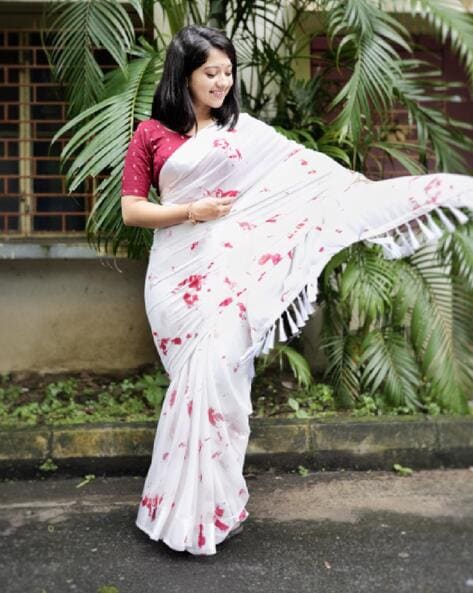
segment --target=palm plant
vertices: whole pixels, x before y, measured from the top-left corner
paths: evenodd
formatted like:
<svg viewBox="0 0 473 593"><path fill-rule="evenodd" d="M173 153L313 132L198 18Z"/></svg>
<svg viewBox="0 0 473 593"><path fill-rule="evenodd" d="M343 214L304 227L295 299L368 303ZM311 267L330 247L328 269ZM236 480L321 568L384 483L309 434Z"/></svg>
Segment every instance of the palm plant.
<svg viewBox="0 0 473 593"><path fill-rule="evenodd" d="M132 22L121 3L110 0L102 0L98 2L60 2L52 3L49 9L47 31L53 48L48 58L55 78L65 83L66 97L68 104L69 114L77 114L94 105L103 98L105 90L103 81L104 74L94 54L94 47L104 48L111 56L122 72L126 74L128 63L128 54L133 44L135 35ZM140 0L131 0L130 4L143 20L143 8Z"/></svg>
<svg viewBox="0 0 473 593"><path fill-rule="evenodd" d="M128 252L131 257L140 257L149 247L151 238L148 230L135 227L126 227L121 221L120 190L124 156L133 131L133 120L143 120L149 117L149 107L154 91L156 79L160 77L163 61L163 53L141 40L141 45L133 48L133 59L128 66L126 75L120 70L112 71L104 77L104 91L102 100L82 112L61 128L53 141L60 135L77 129L63 151L62 158L70 163L66 176L70 191L74 191L84 180L91 176L99 180L95 192L95 204L88 221L89 237L93 237L97 248L101 248L102 244L115 253L123 242L128 243ZM154 194L150 199L157 199Z"/></svg>
<svg viewBox="0 0 473 593"><path fill-rule="evenodd" d="M363 170L376 148L398 161L412 173L424 171L432 155L440 170L465 172L462 150L473 148L467 134L472 126L453 120L432 105L438 100L454 100L453 87L445 84L431 65L414 59L401 60L400 51L412 52L413 42L407 29L389 13L389 0L293 0L285 5L274 0L194 0L135 0L129 3L140 19L152 15L154 4L160 6L171 34L190 21L224 26L237 45L242 74L242 99L245 109L277 126L283 133L356 169ZM471 227L465 227L444 240L436 253L424 251L404 262L385 262L377 250L360 244L338 255L326 269L320 293L326 303L325 328L329 370L343 402L348 403L362 391L383 390L389 400L419 407L430 397L455 410L465 411L467 386L473 381L464 361L471 355L471 324L466 315L472 299L473 256ZM136 122L149 117L154 87L160 76L167 37L155 24L153 41L133 38L131 19L118 0L89 0L56 2L48 19L53 48L50 58L55 73L70 94L72 119L57 133L55 140L64 134L72 134L62 154L71 191L89 176L96 181L94 206L87 225L88 239L97 247L116 253L123 246L131 258L147 255L152 231L123 226L120 209L120 184L124 155ZM460 0L401 0L396 5L427 21L442 39L449 39L473 79L473 23L460 9ZM310 34L301 35L307 11L320 10L320 32L327 36L328 48L312 82L295 81L293 59L309 58L306 48ZM392 139L391 109L396 103L404 106L417 130L418 144L410 145ZM116 64L116 69L104 75L94 57L94 47L104 48ZM341 68L349 74L343 82L334 84L331 74ZM423 321L428 314L432 325L426 328Z"/></svg>
<svg viewBox="0 0 473 593"><path fill-rule="evenodd" d="M329 373L339 396L346 405L351 405L363 393L376 394L381 386L387 402L393 406L405 405L412 410L425 409L428 401L435 401L441 409L467 413L469 391L473 382L473 325L471 313L473 309L473 223L469 222L441 240L436 247L426 246L407 260L389 262L384 259L377 247L369 249L360 244L341 252L324 272L321 290L327 311L324 320L324 335L323 346L329 354Z"/></svg>

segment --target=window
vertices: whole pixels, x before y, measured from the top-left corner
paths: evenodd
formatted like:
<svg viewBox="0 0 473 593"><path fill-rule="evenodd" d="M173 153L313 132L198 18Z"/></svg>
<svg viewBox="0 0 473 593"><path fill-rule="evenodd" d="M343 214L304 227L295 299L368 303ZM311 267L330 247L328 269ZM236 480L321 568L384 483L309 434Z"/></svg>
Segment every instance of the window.
<svg viewBox="0 0 473 593"><path fill-rule="evenodd" d="M87 219L92 203L90 182L72 194L68 194L65 184L65 178L60 169L59 155L66 141L63 137L51 147L50 140L65 121L66 107L61 90L53 80L37 27L31 29L13 28L0 31L0 80L2 99L0 113L0 234L10 237L23 237L61 235L83 236Z"/></svg>

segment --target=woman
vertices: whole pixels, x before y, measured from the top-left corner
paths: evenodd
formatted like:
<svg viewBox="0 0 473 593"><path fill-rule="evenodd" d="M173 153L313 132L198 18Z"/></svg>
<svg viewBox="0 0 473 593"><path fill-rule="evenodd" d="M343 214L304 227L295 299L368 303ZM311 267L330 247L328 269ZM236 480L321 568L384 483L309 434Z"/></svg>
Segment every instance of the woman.
<svg viewBox="0 0 473 593"><path fill-rule="evenodd" d="M330 158L284 138L271 127L246 114L239 114L235 51L230 41L215 29L190 25L177 33L168 49L163 74L154 96L152 118L139 124L126 155L122 192L122 209L124 224L155 229L145 284L146 309L155 343L170 381L157 429L152 461L145 483L136 524L154 540L162 540L171 548L197 554L216 554L216 545L240 531L247 516L248 493L242 471L249 436L250 392L255 356L299 331L314 310L318 276L333 254L359 240L382 244L386 258L402 257L468 219L459 207L473 207L473 178L445 173L374 182L337 164ZM146 201L151 183L159 190L161 205ZM435 210L437 222L430 215Z"/></svg>

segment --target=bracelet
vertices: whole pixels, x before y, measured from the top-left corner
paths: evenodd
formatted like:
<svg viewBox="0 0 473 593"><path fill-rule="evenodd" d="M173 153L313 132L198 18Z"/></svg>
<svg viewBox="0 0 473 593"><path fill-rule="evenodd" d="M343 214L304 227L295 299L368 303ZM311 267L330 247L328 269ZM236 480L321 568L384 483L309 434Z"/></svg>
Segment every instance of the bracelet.
<svg viewBox="0 0 473 593"><path fill-rule="evenodd" d="M190 222L192 222L192 224L197 224L199 221L196 220L195 215L192 211L191 207L193 203L189 203L187 209L187 217Z"/></svg>

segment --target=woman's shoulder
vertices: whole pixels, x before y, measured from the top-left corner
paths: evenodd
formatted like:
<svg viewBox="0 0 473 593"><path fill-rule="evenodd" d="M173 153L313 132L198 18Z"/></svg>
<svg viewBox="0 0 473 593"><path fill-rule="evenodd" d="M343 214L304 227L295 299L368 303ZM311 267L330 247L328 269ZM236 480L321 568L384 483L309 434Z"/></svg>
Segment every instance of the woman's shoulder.
<svg viewBox="0 0 473 593"><path fill-rule="evenodd" d="M259 121L249 114L245 112L239 112L238 117L236 124L233 125L232 122L228 123L225 127L227 131L232 132L240 131L249 126L253 123L257 123Z"/></svg>
<svg viewBox="0 0 473 593"><path fill-rule="evenodd" d="M160 145L162 145L164 141L174 142L181 139L185 139L185 136L176 131L172 130L164 125L163 123L155 119L149 118L140 122L136 128L135 135L140 137L141 141L148 147L153 150L158 149Z"/></svg>
<svg viewBox="0 0 473 593"><path fill-rule="evenodd" d="M135 131L141 134L146 134L151 133L156 134L165 134L167 129L161 122L155 119L150 118L145 120L140 121L136 127Z"/></svg>
<svg viewBox="0 0 473 593"><path fill-rule="evenodd" d="M268 125L262 120L246 112L242 112L239 116L239 121L240 121L244 124L252 124L258 126L264 126Z"/></svg>
<svg viewBox="0 0 473 593"><path fill-rule="evenodd" d="M272 126L271 126L262 120L248 113L244 112L245 113L240 113L238 123L242 128L246 128L249 132L253 131L257 131L272 129Z"/></svg>
<svg viewBox="0 0 473 593"><path fill-rule="evenodd" d="M249 122L256 119L248 113L246 112L240 112L238 119L238 122L244 123Z"/></svg>

